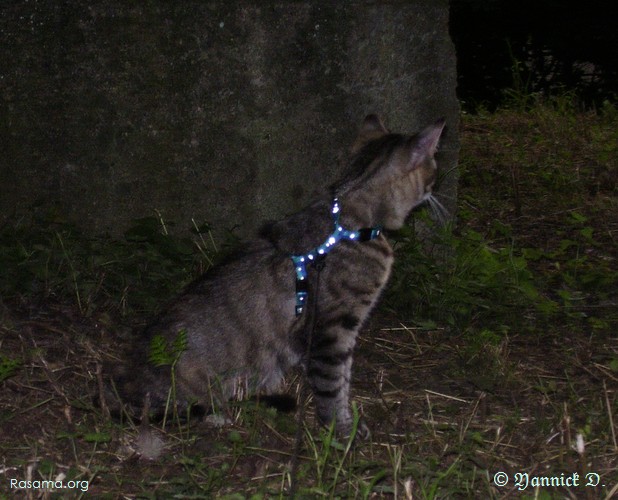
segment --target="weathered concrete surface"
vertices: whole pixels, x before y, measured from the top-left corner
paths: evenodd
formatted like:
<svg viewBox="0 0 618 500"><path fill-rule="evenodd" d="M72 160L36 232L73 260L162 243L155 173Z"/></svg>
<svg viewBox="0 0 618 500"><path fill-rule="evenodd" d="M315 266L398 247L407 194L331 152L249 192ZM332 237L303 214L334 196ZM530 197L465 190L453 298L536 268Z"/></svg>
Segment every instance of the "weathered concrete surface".
<svg viewBox="0 0 618 500"><path fill-rule="evenodd" d="M238 225L242 235L252 230L265 218L276 218L302 207L316 187L336 179L338 164L352 142L358 124L367 113L379 112L392 130L412 132L445 115L449 121L439 158L445 176L441 189L455 200L458 114L454 50L448 35L448 0L420 0L401 2L218 1L152 2L31 0L0 6L0 149L0 208L3 218L29 212L33 206L46 210L53 206L61 215L94 232L121 232L136 218L154 214L155 210L184 230L191 226L191 218L210 222L217 229Z"/></svg>

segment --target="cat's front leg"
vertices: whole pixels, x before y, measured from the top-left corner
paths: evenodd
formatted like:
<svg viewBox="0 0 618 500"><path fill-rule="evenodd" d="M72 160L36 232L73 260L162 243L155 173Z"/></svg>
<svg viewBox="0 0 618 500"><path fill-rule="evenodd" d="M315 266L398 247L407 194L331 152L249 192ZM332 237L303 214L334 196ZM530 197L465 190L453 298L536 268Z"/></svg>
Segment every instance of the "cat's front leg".
<svg viewBox="0 0 618 500"><path fill-rule="evenodd" d="M321 424L328 426L334 421L337 434L346 437L351 434L353 427L353 417L349 403L352 357L357 335L340 327L320 332L312 345L307 371L308 380L313 392L317 417ZM363 421L358 422L357 434L361 437L368 437L369 431Z"/></svg>

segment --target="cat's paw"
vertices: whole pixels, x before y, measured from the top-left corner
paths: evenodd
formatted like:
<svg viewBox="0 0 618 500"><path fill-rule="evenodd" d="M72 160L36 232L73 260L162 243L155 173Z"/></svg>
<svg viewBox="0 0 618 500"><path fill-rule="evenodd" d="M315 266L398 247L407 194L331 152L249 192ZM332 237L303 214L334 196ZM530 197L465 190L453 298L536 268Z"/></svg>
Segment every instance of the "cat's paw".
<svg viewBox="0 0 618 500"><path fill-rule="evenodd" d="M364 441L370 440L371 436L371 431L367 424L366 425L365 419L361 417L358 423L356 432L355 439L360 439Z"/></svg>
<svg viewBox="0 0 618 500"><path fill-rule="evenodd" d="M366 441L371 438L371 432L366 423L364 418L360 417L355 427L352 422L337 425L336 432L337 437L346 441L351 438L354 442L359 440Z"/></svg>

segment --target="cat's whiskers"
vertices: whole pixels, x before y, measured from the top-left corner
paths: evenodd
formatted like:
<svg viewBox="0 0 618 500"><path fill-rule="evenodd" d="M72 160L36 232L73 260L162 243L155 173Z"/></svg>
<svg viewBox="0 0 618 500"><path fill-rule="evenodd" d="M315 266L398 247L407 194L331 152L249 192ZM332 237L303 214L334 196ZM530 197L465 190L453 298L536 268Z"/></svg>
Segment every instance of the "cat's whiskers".
<svg viewBox="0 0 618 500"><path fill-rule="evenodd" d="M448 210L444 206L432 193L431 195L427 197L427 201L430 207L433 214L436 218L440 225L444 226L450 218L450 214Z"/></svg>
<svg viewBox="0 0 618 500"><path fill-rule="evenodd" d="M442 198L453 201L456 201L456 198L453 196L448 195L442 192L438 192L434 194L437 199Z"/></svg>

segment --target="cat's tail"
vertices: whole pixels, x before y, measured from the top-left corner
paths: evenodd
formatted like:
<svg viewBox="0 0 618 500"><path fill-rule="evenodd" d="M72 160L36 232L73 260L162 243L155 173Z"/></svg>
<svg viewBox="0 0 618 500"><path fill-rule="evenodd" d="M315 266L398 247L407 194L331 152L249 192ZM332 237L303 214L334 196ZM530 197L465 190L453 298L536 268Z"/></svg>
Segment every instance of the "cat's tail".
<svg viewBox="0 0 618 500"><path fill-rule="evenodd" d="M129 359L123 362L109 363L103 368L103 387L99 392L98 403L101 408L107 408L112 418L122 420L129 419L140 422L145 408L155 420L164 414L169 392L169 380L166 384L166 374L165 370L146 365L142 362L135 362L135 359Z"/></svg>
<svg viewBox="0 0 618 500"><path fill-rule="evenodd" d="M125 420L129 419L135 422L141 422L147 415L152 422L161 422L167 417L175 416L184 420L190 418L200 418L210 411L208 407L194 401L190 401L178 387L172 390L171 370L169 366L153 366L149 361L143 361L147 357L139 355L130 357L127 361L108 366L104 395L111 417L118 420Z"/></svg>

